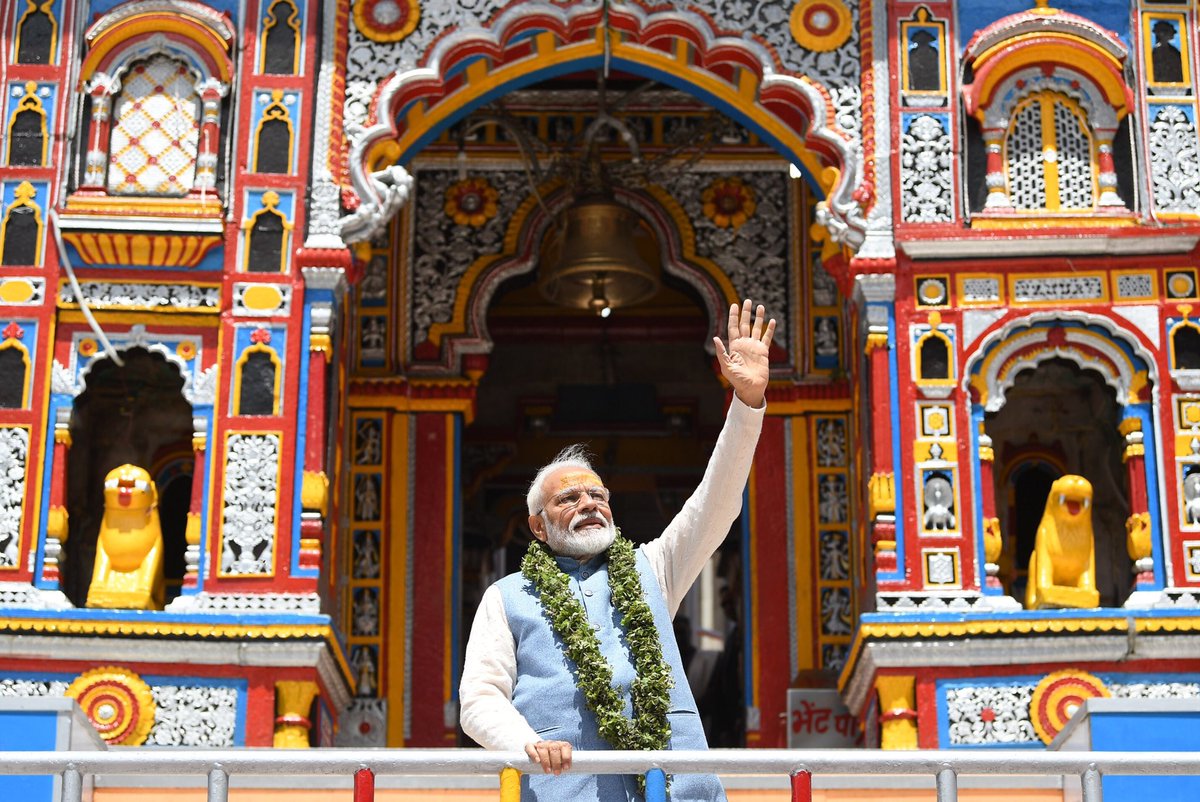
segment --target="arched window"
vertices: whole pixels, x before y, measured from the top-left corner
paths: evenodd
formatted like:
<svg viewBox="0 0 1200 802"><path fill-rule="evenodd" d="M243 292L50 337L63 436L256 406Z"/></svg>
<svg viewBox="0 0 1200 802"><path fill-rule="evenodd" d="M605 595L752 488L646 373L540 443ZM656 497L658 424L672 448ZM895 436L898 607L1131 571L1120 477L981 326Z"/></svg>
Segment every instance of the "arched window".
<svg viewBox="0 0 1200 802"><path fill-rule="evenodd" d="M1172 336L1172 370L1200 370L1200 327L1191 322L1186 322L1175 327Z"/></svg>
<svg viewBox="0 0 1200 802"><path fill-rule="evenodd" d="M53 58L57 36L57 22L52 12L53 3L45 0L25 0L26 7L17 24L16 64L49 64Z"/></svg>
<svg viewBox="0 0 1200 802"><path fill-rule="evenodd" d="M963 108L978 124L982 145L968 141L968 154L985 163L984 170L970 169L966 197L972 199L986 191L980 214L986 216L991 212L1059 215L1128 214L1128 206L1119 191L1127 165L1115 152L1127 136L1127 119L1136 94L1126 79L1127 46L1116 34L1075 15L1052 16L1033 8L1001 18L975 34L963 51ZM1022 224L1010 216L1014 226Z"/></svg>
<svg viewBox="0 0 1200 802"><path fill-rule="evenodd" d="M0 265L40 265L42 233L43 222L40 207L33 202L38 191L28 182L23 182L16 188L14 201L6 208L3 222L0 226Z"/></svg>
<svg viewBox="0 0 1200 802"><path fill-rule="evenodd" d="M273 90L271 101L265 108L258 126L253 167L253 172L286 174L291 172L293 144L293 128L290 114L284 103L282 90Z"/></svg>
<svg viewBox="0 0 1200 802"><path fill-rule="evenodd" d="M0 409L24 409L29 375L29 358L27 350L16 340L11 338L0 343Z"/></svg>
<svg viewBox="0 0 1200 802"><path fill-rule="evenodd" d="M1005 159L1011 204L1017 211L1089 211L1095 208L1096 196L1093 140L1085 119L1077 103L1057 92L1043 91L1034 93L1017 104L1005 141Z"/></svg>
<svg viewBox="0 0 1200 802"><path fill-rule="evenodd" d="M246 232L245 270L249 272L272 273L283 272L286 266L287 246L292 225L277 208L280 201L279 195L271 190L263 194L263 208L259 210L245 223Z"/></svg>
<svg viewBox="0 0 1200 802"><path fill-rule="evenodd" d="M45 111L37 94L37 84L29 81L25 86L25 94L18 102L9 124L7 163L11 166L43 166L45 162L48 139Z"/></svg>
<svg viewBox="0 0 1200 802"><path fill-rule="evenodd" d="M272 349L259 343L248 348L239 359L236 372L235 415L273 415L278 413L278 392L280 375L278 357Z"/></svg>
<svg viewBox="0 0 1200 802"><path fill-rule="evenodd" d="M274 0L268 7L265 15L260 45L261 52L260 73L291 75L299 72L300 36L300 22L299 11L293 0Z"/></svg>
<svg viewBox="0 0 1200 802"><path fill-rule="evenodd" d="M920 368L920 378L924 380L945 380L951 378L950 369L950 357L948 343L944 336L932 335L925 338L921 343L919 360Z"/></svg>
<svg viewBox="0 0 1200 802"><path fill-rule="evenodd" d="M78 71L91 109L88 128L80 188L91 194L105 193L127 197L190 198L173 209L201 206L198 211L219 211L219 198L214 197L227 137L222 124L222 103L233 80L234 29L228 18L201 10L200 3L158 0L128 0L99 17L83 34L88 48ZM159 214L161 203L131 201L130 211Z"/></svg>
<svg viewBox="0 0 1200 802"><path fill-rule="evenodd" d="M184 62L162 53L131 65L122 82L122 89L115 102L109 156L107 188L111 194L173 196L183 196L192 188L196 172L200 125L200 99L196 87L197 79Z"/></svg>

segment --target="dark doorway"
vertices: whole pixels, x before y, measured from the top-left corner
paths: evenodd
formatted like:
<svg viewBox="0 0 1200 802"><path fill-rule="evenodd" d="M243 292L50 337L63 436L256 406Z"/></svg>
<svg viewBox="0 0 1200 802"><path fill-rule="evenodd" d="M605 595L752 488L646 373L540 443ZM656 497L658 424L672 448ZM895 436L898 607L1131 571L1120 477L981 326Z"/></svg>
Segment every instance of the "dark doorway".
<svg viewBox="0 0 1200 802"><path fill-rule="evenodd" d="M72 447L69 452L67 474L69 529L63 573L63 590L76 606L84 607L92 574L98 532L104 513L103 483L107 472L127 462L151 470L162 453L191 453L192 407L182 395L183 379L177 367L162 356L140 347L122 352L123 367L106 358L96 361L86 376L86 390L76 399L71 420ZM164 562L169 586L178 583L182 576L184 542L177 534L168 535L168 520L174 533L178 528L174 514L180 495L190 496L190 476L181 477L158 489L160 516L164 531Z"/></svg>
<svg viewBox="0 0 1200 802"><path fill-rule="evenodd" d="M1077 474L1087 479L1093 486L1092 518L1095 538L1096 582L1102 607L1118 607L1129 594L1133 577L1125 543L1125 522L1129 514L1128 483L1122 459L1124 440L1118 429L1121 411L1113 391L1096 371L1084 370L1066 359L1051 359L1020 373L1006 395L1005 407L987 417L986 428L996 452L997 508L1005 541L1000 576L1012 596L1023 599L1025 573L1051 483L1062 474Z"/></svg>

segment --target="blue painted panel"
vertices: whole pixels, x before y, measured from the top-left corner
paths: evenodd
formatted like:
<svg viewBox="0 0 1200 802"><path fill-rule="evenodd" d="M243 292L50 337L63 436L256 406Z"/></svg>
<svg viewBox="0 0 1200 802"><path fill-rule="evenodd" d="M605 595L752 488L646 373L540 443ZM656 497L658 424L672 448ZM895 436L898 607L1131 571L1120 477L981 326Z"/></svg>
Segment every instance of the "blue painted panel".
<svg viewBox="0 0 1200 802"><path fill-rule="evenodd" d="M1192 711L1174 713L1154 711L1142 713L1128 712L1093 712L1090 717L1092 748L1097 751L1200 751L1200 714ZM1105 776L1103 780L1103 797L1106 802L1143 802L1150 799L1156 802L1193 802L1196 798L1196 781L1194 777L1142 776Z"/></svg>
<svg viewBox="0 0 1200 802"><path fill-rule="evenodd" d="M54 711L0 711L0 751L55 751L57 747L57 731L58 713ZM0 800L21 800L25 802L52 802L55 779L49 775L33 776L0 776Z"/></svg>

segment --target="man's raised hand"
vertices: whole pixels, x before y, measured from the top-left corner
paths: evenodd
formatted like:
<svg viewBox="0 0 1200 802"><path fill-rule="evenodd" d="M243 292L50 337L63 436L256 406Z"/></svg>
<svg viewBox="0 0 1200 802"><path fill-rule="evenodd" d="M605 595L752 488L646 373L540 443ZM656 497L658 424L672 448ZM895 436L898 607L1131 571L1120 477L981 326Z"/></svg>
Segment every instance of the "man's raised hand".
<svg viewBox="0 0 1200 802"><path fill-rule="evenodd" d="M762 407L765 397L765 391L769 381L769 367L768 358L769 348L777 322L773 318L764 326L765 308L759 304L752 320L752 300L746 299L740 308L735 303L730 306L728 321L728 348L724 345L719 337L714 337L714 343L722 374L730 384L741 401L751 408Z"/></svg>

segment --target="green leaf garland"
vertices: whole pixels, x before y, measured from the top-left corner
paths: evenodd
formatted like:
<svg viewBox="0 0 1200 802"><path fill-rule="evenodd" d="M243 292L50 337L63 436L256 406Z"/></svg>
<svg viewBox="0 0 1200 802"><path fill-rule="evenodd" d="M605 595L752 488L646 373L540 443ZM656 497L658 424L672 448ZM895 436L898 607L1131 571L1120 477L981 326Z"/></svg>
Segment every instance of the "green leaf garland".
<svg viewBox="0 0 1200 802"><path fill-rule="evenodd" d="M661 642L635 566L635 556L633 544L618 534L608 551L608 577L613 603L621 613L626 639L630 646L637 676L631 685L632 719L625 717L622 694L613 684L613 670L601 653L598 639L582 605L571 591L568 577L558 566L550 549L539 541L532 542L522 562L522 573L538 591L544 614L564 644L566 655L575 664L577 686L584 695L588 708L596 718L601 736L616 750L658 750L667 748L671 732L667 717L670 690L674 684L671 671L663 658Z"/></svg>

